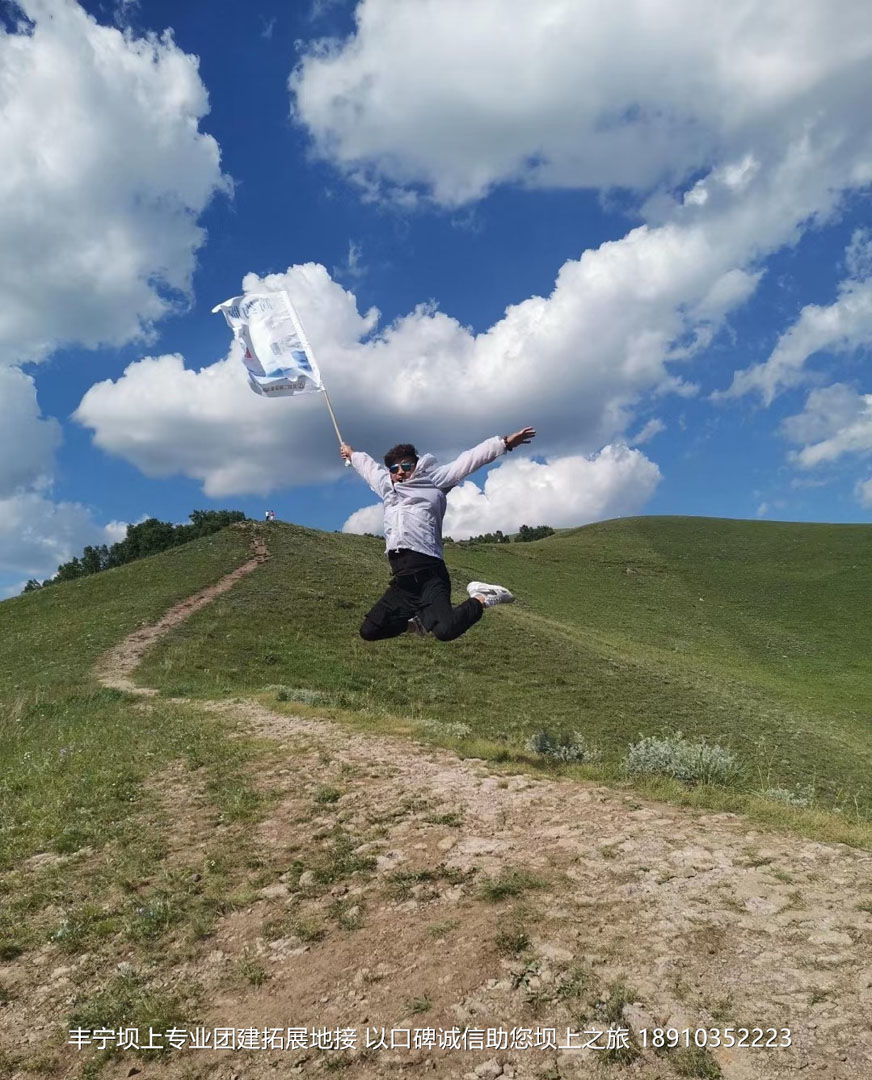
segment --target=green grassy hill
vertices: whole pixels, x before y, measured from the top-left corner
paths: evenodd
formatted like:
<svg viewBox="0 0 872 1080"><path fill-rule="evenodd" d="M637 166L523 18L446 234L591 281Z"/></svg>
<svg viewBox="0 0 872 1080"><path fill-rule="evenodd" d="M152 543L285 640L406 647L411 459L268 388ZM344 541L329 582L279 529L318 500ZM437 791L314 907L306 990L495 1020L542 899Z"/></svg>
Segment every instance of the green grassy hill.
<svg viewBox="0 0 872 1080"><path fill-rule="evenodd" d="M723 745L740 760L744 792L778 789L814 795L814 804L868 817L872 802L868 781L872 764L872 628L866 614L872 585L872 527L650 517L603 522L526 544L446 547L458 601L471 578L508 584L518 603L492 611L466 636L449 644L406 637L376 644L363 642L356 633L363 615L388 581L381 540L277 525L263 527L273 558L152 648L134 677L169 697L216 698L247 693L331 711L372 727L416 731L471 753L515 758L536 732L580 732L603 756L588 774L620 780L626 750L639 736L679 732ZM3 602L0 608L0 756L11 776L18 753L40 753L70 737L60 720L104 744L103 724L135 736L119 715L118 695L97 689L92 670L98 655L131 631L246 559L249 535L232 529L128 566Z"/></svg>
<svg viewBox="0 0 872 1080"><path fill-rule="evenodd" d="M642 734L681 731L729 746L745 765L747 783L760 788L814 788L819 802L869 807L872 758L872 679L869 672L872 631L866 612L872 584L872 527L798 524L654 517L608 521L525 544L446 548L458 601L471 578L505 583L518 595L516 605L491 612L467 636L449 644L405 638L369 645L356 635L360 619L388 580L381 541L278 524L268 532L272 561L169 637L150 654L137 677L172 694L214 697L285 686L290 696L365 714L413 718L437 735L481 737L517 749L539 730L579 731L603 751L605 775L616 770L628 746Z"/></svg>

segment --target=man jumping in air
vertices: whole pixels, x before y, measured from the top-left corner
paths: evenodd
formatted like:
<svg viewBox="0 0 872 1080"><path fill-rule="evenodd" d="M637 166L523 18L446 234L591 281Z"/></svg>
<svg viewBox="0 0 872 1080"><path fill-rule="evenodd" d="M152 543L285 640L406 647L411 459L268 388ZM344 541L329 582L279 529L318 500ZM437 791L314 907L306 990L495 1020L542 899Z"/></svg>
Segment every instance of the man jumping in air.
<svg viewBox="0 0 872 1080"><path fill-rule="evenodd" d="M383 501L386 549L393 575L388 588L365 618L359 632L367 642L395 637L405 632L422 635L431 632L441 641L451 641L464 633L481 618L484 608L514 601L513 595L502 586L472 581L467 588L470 599L453 608L450 602L451 583L443 558L442 529L447 493L467 476L513 448L530 442L537 432L529 426L509 436L494 436L462 454L455 460L441 467L429 453L420 458L412 444L397 444L384 455L385 469L372 458L342 442L340 452Z"/></svg>

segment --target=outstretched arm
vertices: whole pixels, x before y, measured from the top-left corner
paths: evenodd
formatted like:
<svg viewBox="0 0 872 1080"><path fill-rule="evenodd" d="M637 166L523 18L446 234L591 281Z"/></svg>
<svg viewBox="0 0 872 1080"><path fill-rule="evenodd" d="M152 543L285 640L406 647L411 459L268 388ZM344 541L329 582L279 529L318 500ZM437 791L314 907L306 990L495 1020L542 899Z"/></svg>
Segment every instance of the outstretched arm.
<svg viewBox="0 0 872 1080"><path fill-rule="evenodd" d="M435 467L432 471L432 477L435 485L444 491L448 491L477 469L493 461L502 454L524 443L529 443L536 434L535 429L527 427L509 436L494 436L460 455L453 461L442 466Z"/></svg>
<svg viewBox="0 0 872 1080"><path fill-rule="evenodd" d="M350 445L343 442L340 446L340 455L354 467L355 471L363 478L376 494L382 497L391 489L391 483L386 470L367 454L359 451L354 451Z"/></svg>

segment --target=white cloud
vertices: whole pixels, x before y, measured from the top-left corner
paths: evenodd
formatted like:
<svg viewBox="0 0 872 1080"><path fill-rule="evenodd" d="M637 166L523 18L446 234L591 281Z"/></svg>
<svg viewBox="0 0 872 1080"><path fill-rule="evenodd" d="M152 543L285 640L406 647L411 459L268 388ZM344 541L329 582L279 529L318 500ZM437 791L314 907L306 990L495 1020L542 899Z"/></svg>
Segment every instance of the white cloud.
<svg viewBox="0 0 872 1080"><path fill-rule="evenodd" d="M198 130L198 122L208 110L208 98L197 69L197 59L178 50L170 35L141 37L99 24L71 0L20 0L22 11L34 23L30 32L0 32L0 285L5 299L0 312L0 363L40 359L62 344L119 344L148 333L153 323L189 294L196 253L204 238L196 219L218 189L224 187L216 140Z"/></svg>
<svg viewBox="0 0 872 1080"><path fill-rule="evenodd" d="M108 379L90 388L74 415L80 422L95 428L95 444L134 463L148 477L164 477L181 473L201 481L208 496L247 492L265 494L287 484L317 483L334 475L333 462L339 460L335 442L329 457L329 418L319 395L294 400L266 401L250 393L241 363L234 357L197 372L184 369L182 356L171 354L147 358L130 365L116 383ZM320 451L317 467L302 464L309 438ZM293 410L293 423L289 423L289 408Z"/></svg>
<svg viewBox="0 0 872 1080"><path fill-rule="evenodd" d="M60 426L55 420L43 418L40 413L33 379L18 369L0 365L0 498L10 495L19 489L29 487L44 487L54 470L54 452L60 440Z"/></svg>
<svg viewBox="0 0 872 1080"><path fill-rule="evenodd" d="M783 514L788 506L787 501L782 499L775 499L772 503L764 501L759 504L756 513L758 517L768 517L775 513Z"/></svg>
<svg viewBox="0 0 872 1080"><path fill-rule="evenodd" d="M332 277L337 280L344 280L357 281L367 273L362 261L362 249L360 245L350 240L345 261L341 265L333 267Z"/></svg>
<svg viewBox="0 0 872 1080"><path fill-rule="evenodd" d="M129 523L117 520L112 520L103 527L104 541L109 547L124 540L127 534ZM151 515L145 514L139 520L147 520Z"/></svg>
<svg viewBox="0 0 872 1080"><path fill-rule="evenodd" d="M711 199L704 212L675 205L675 220L644 226L562 265L549 297L534 296L510 308L491 328L477 335L432 305L423 305L377 332L378 311L359 314L353 294L341 288L319 264L305 264L262 280L252 273L243 279L244 290L288 288L322 365L344 437L354 445L378 450L399 440L425 443L439 454L452 453L483 436L531 423L539 427L544 454L591 453L610 443L623 440L639 406L652 395L696 392L680 372L708 342L756 280L756 273L742 266L767 249L794 240L798 224L833 196L826 182L799 152L775 169L756 175L754 212L721 180L710 178ZM94 429L97 444L153 475L183 474L201 480L208 495L269 491L281 486L319 482L338 475L338 458L318 400L263 402L244 390L241 370L224 360L198 373L184 370L182 359L163 357L131 365L120 380L96 385L84 396L75 418ZM794 205L787 209L781 196L785 182L796 188Z"/></svg>
<svg viewBox="0 0 872 1080"><path fill-rule="evenodd" d="M787 418L782 422L781 433L791 442L805 445L790 455L791 461L803 469L810 469L834 462L846 455L864 455L872 453L872 394L861 394L845 384L838 383L809 392L803 412Z"/></svg>
<svg viewBox="0 0 872 1080"><path fill-rule="evenodd" d="M74 416L76 420L94 429L97 446L124 457L150 476L167 476L181 473L201 481L207 494L215 496L247 492L263 494L284 486L319 483L339 475L338 449L325 405L319 394L270 402L251 393L235 345L229 357L199 371L185 370L183 358L177 354L149 357L130 365L117 381L106 380L89 389ZM323 267L308 263L284 275L274 275L262 280L251 274L243 279L244 289L289 287L318 353L341 424L352 425L360 403L334 391L332 359L336 356L347 367L364 347L358 343L374 328L379 313L374 310L359 316L353 296L332 281ZM364 396L371 391L365 371L361 373ZM373 394L364 408L377 408L377 399Z"/></svg>
<svg viewBox="0 0 872 1080"><path fill-rule="evenodd" d="M25 578L35 577L41 580L54 575L59 564L81 553L85 545L113 544L118 536L120 522L114 522L107 526L98 525L89 508L77 503L52 501L34 492L27 492L0 499L0 574L17 574Z"/></svg>
<svg viewBox="0 0 872 1080"><path fill-rule="evenodd" d="M860 281L872 278L872 230L868 229L858 228L854 232L846 251L846 263L849 279Z"/></svg>
<svg viewBox="0 0 872 1080"><path fill-rule="evenodd" d="M652 495L660 479L659 468L640 452L623 445L609 445L591 457L576 455L552 459L543 464L524 458L507 461L488 473L482 486L471 479L449 492L444 532L457 540L491 531L515 532L524 524L532 526L546 524L556 527L576 526L603 519L638 513ZM382 532L383 510L380 503L353 513L342 527L346 533Z"/></svg>
<svg viewBox="0 0 872 1080"><path fill-rule="evenodd" d="M450 493L444 531L457 539L502 528L503 532L516 532L522 524L566 527L639 512L653 493L660 479L659 467L640 452L621 445L609 445L591 457L576 455L552 459L543 464L524 458L507 462L488 474L482 488L470 479Z"/></svg>
<svg viewBox="0 0 872 1080"><path fill-rule="evenodd" d="M703 19L695 0L614 0L609 4L568 4L561 0L507 0L470 4L465 0L359 0L354 34L345 40L317 41L305 51L289 82L296 116L309 128L317 151L371 190L381 185L410 192L418 184L447 206L480 197L496 184L515 180L532 186L623 187L643 190L678 181L713 162L732 162L723 177L736 190L749 183L761 162L752 149L791 143L816 126L862 123L868 98L872 35L866 0L772 0L765 9L747 3L710 5ZM711 197L706 188L696 188L691 198L700 205Z"/></svg>
<svg viewBox="0 0 872 1080"><path fill-rule="evenodd" d="M806 383L812 377L805 367L808 359L818 353L847 353L872 344L872 277L861 280L848 279L840 283L838 300L827 306L809 304L803 308L797 320L782 334L769 358L763 363L735 373L729 390L713 394L714 399L736 398L756 390L767 407L781 391ZM854 251L853 266L860 266L860 254Z"/></svg>
<svg viewBox="0 0 872 1080"><path fill-rule="evenodd" d="M803 470L825 469L844 458L866 459L872 455L872 393L864 394L843 383L836 383L830 386L813 390L808 394L803 412L784 419L781 425L781 434L789 441L801 447L788 455L791 463ZM867 509L872 508L872 478L856 482L853 493L860 506ZM819 486L827 480L804 479L794 481L793 486Z"/></svg>
<svg viewBox="0 0 872 1080"><path fill-rule="evenodd" d="M375 451L406 437L445 455L492 433L533 423L540 427L544 453L575 449L589 454L623 434L638 396L654 389L680 389L682 384L665 369L670 343L692 317L677 313L677 302L694 290L705 297L720 274L721 254L712 255L703 235L645 228L563 267L550 298L535 297L511 308L488 332L476 335L447 315L424 305L374 335L378 312L358 313L354 296L332 281L323 267L308 263L262 281L252 274L243 279L245 289L287 287L294 298L322 366L345 439ZM208 495L267 491L286 485L318 482L340 473L324 406L317 397L267 403L246 390L243 370L233 355L199 372L185 370L181 356L147 358L128 367L122 378L91 387L74 416L95 431L95 443L154 476L181 473L201 480ZM699 266L712 257L716 266L701 274ZM675 264L673 277L663 272L664 260Z"/></svg>
<svg viewBox="0 0 872 1080"><path fill-rule="evenodd" d="M694 1L616 0L606 8L552 1L470 5L460 0L406 4L393 0L361 0L354 34L344 41L320 42L304 53L290 80L295 116L309 128L317 152L359 183L368 198L431 199L448 207L480 198L500 183L605 188L620 185L648 195L640 210L647 224L561 268L551 297L525 300L470 346L461 334L455 342L466 380L477 371L488 378L488 398L513 395L533 408L540 428L578 431L584 451L623 437L639 403L665 392L693 395L697 385L679 370L703 353L727 317L756 290L765 257L838 214L841 195L872 181L872 132L865 117L872 88L872 29L865 0L849 0L835 10L823 0L776 0L764 13L743 4L715 6L702 20ZM834 306L808 306L766 363L736 375L729 397L757 389L767 402L781 388L805 380L804 362L815 350L848 351L868 341L872 310L868 235L857 234L846 259L849 275ZM543 375L521 391L525 364ZM684 192L681 184L694 172L703 174Z"/></svg>
<svg viewBox="0 0 872 1080"><path fill-rule="evenodd" d="M637 434L628 440L629 445L635 446L642 445L666 430L666 425L658 418L651 418L640 430Z"/></svg>
<svg viewBox="0 0 872 1080"><path fill-rule="evenodd" d="M138 37L131 31L100 25L73 0L18 0L24 18L16 29L0 28L0 289L0 546L0 570L46 576L88 543L112 542L120 527L114 522L107 535L83 506L48 499L61 425L40 415L33 379L16 365L43 359L64 345L96 346L149 338L156 319L188 302L197 252L205 236L196 219L217 190L227 189L215 140L198 129L209 104L196 59L177 48L170 35ZM122 23L134 5L128 2L114 11Z"/></svg>
<svg viewBox="0 0 872 1080"><path fill-rule="evenodd" d="M819 488L827 485L828 480L820 478L812 478L807 476L797 477L791 478L790 485L791 490L799 490Z"/></svg>
<svg viewBox="0 0 872 1080"><path fill-rule="evenodd" d="M342 527L343 532L361 535L365 534L384 535L384 514L383 505L380 503L363 507L351 514Z"/></svg>
<svg viewBox="0 0 872 1080"><path fill-rule="evenodd" d="M796 321L782 333L773 351L765 362L734 373L730 389L712 395L713 399L737 398L756 391L767 408L784 390L826 378L824 372L808 370L808 360L817 354L828 356L851 353L872 346L872 239L868 230L858 229L854 233L844 256L849 276L838 285L838 297L831 305L806 304ZM780 425L781 436L801 448L789 453L789 461L801 469L808 470L834 463L845 456L872 454L872 394L862 394L842 381L809 391L802 412L785 418ZM859 502L865 506L866 488L860 484L855 491Z"/></svg>
<svg viewBox="0 0 872 1080"><path fill-rule="evenodd" d="M589 455L622 440L653 397L698 392L688 370L731 314L755 291L764 258L836 212L843 191L872 181L872 134L865 120L872 38L863 4L849 0L835 13L816 0L791 5L778 0L764 18L727 4L700 20L696 5L620 0L606 11L548 1L500 5L364 0L354 38L308 52L294 78L299 115L318 136L320 149L370 185L424 183L446 205L475 197L512 177L533 184L652 185L702 170L688 192L659 189L642 207L646 223L560 267L550 294L515 303L487 331L476 334L430 303L379 329L377 311L359 314L355 299L316 265L297 266L263 281L248 274L243 287L289 288L316 348L345 439L376 454L397 440L410 440L445 457L484 436L533 422L540 430L538 451L550 456ZM248 399L232 360L189 373L180 358L147 358L85 394L76 417L94 430L97 443L153 475L183 474L199 479L209 495L266 491L341 475L322 405L315 399L275 402Z"/></svg>
<svg viewBox="0 0 872 1080"><path fill-rule="evenodd" d="M311 8L308 17L310 21L317 21L329 15L334 8L343 4L346 0L312 0Z"/></svg>

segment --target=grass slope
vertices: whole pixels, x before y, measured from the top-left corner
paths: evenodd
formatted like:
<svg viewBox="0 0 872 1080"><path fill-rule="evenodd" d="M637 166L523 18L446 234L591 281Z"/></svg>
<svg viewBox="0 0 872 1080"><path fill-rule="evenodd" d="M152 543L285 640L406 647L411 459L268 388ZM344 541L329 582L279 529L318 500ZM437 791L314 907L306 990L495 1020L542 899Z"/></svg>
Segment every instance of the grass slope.
<svg viewBox="0 0 872 1080"><path fill-rule="evenodd" d="M213 535L112 570L51 586L0 603L0 698L8 702L17 694L28 700L39 694L54 694L68 688L93 685L92 667L101 654L141 625L155 621L171 606L217 580L250 556L249 532L231 527Z"/></svg>
<svg viewBox="0 0 872 1080"><path fill-rule="evenodd" d="M605 774L616 775L628 745L641 735L680 730L733 748L744 764L749 787L814 788L820 803L869 809L871 752L868 661L872 632L866 613L872 578L872 527L775 523L689 518L636 518L599 523L529 544L446 548L458 600L467 581L477 578L508 584L519 597L515 606L487 613L482 623L453 644L405 639L368 645L356 635L363 614L387 582L381 541L278 524L267 533L273 560L167 638L147 657L138 678L171 694L218 696L285 686L293 696L362 713L411 717L438 735L472 735L518 748L537 730L579 731L603 750Z"/></svg>
<svg viewBox="0 0 872 1080"><path fill-rule="evenodd" d="M206 926L226 902L215 898L231 894L243 871L217 851L195 889L191 885L168 906L166 898L176 888L164 866L173 824L161 794L167 773L189 775L188 785L203 789L204 816L231 831L257 812L258 796L246 777L245 764L254 751L244 739L228 739L229 725L204 717L200 711L161 700L145 710L132 696L96 686L92 666L102 652L143 623L154 621L170 606L221 577L250 557L250 533L235 527L156 556L77 581L61 584L0 603L0 962L9 961L49 942L74 952L95 948L101 942L159 950L166 932L183 910ZM6 1063L0 1050L0 1075ZM0 979L0 1001L6 992Z"/></svg>

